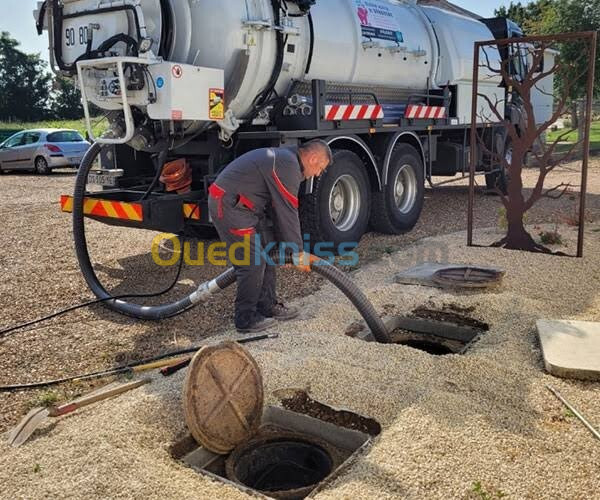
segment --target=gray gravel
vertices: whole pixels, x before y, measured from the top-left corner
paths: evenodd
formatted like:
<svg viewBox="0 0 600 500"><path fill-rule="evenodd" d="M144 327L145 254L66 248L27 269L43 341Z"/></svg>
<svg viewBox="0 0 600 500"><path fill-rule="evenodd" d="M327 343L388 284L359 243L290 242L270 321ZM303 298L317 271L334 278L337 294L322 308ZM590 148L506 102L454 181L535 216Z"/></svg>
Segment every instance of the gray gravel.
<svg viewBox="0 0 600 500"><path fill-rule="evenodd" d="M309 387L314 397L334 406L350 408L380 420L385 430L370 454L322 496L445 498L470 496L473 482L480 481L487 492L501 490L517 498L590 498L597 487L598 446L542 387L550 378L543 374L533 326L539 315L574 319L599 320L599 225L589 224L585 260L528 255L501 250L463 248L464 233L407 247L424 236L465 229L466 195L464 185L428 192L423 219L413 233L397 237L369 235L360 244L361 261L380 260L362 267L354 276L379 309L405 311L430 300L475 305L494 329L468 357L435 358L409 348L368 345L342 335L344 327L358 315L329 285L304 300L306 319L282 328L283 340L252 348L265 372L268 391L289 387ZM2 450L0 478L12 496L28 498L59 495L77 497L230 497L234 492L199 478L171 462L165 448L184 433L180 404L180 375L67 419L21 450ZM4 230L4 244L0 250L0 324L6 325L40 316L89 297L75 261L70 234L70 219L59 212L58 194L71 191L72 175L55 175L45 178L26 175L0 176L0 216ZM13 383L78 373L196 343L230 327L232 290L221 299L178 318L155 324L135 322L95 306L0 343L3 368L0 383ZM172 270L157 272L146 256L152 235L95 224L90 234L94 259L102 263L103 278L119 290L156 290L168 283ZM393 285L389 274L434 255L457 261L505 267L511 270L503 293L455 298L434 290ZM600 422L598 385L551 381L593 421ZM0 430L12 426L41 394L0 395L3 408ZM286 298L309 294L321 285L316 279L305 288L305 275L283 270L282 293ZM477 227L494 227L498 220L498 199L478 195ZM600 213L600 162L594 160L590 183L589 219L597 220ZM205 267L186 271L175 294L223 270ZM545 200L532 214L530 223L558 221L556 205ZM89 389L89 384L61 387L57 396L62 400ZM575 231L567 226L560 227L573 249ZM564 213L569 201L568 197L558 202ZM481 239L492 241L495 235L482 232Z"/></svg>

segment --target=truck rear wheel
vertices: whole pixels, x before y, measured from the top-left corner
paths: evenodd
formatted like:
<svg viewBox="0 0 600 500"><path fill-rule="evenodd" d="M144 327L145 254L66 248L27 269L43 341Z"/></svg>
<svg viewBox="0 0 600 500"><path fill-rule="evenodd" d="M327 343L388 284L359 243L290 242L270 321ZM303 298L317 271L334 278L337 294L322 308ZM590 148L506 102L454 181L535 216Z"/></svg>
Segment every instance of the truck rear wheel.
<svg viewBox="0 0 600 500"><path fill-rule="evenodd" d="M493 194L498 190L505 195L507 194L508 184L508 173L503 164L499 166L499 171L489 174L485 176L488 193ZM509 165L510 165L512 161L513 149L510 137L505 139L500 139L500 144L498 147L504 147L504 158Z"/></svg>
<svg viewBox="0 0 600 500"><path fill-rule="evenodd" d="M401 144L395 148L390 161L387 184L381 192L374 193L371 214L371 227L376 231L386 234L402 234L414 228L420 216L424 201L424 177L423 164L419 154L413 147L407 144Z"/></svg>
<svg viewBox="0 0 600 500"><path fill-rule="evenodd" d="M302 196L301 201L300 214L303 232L309 234L311 238L311 245L320 242L332 242L336 248L343 242L358 242L367 230L369 217L370 199L370 185L363 161L354 153L347 150L336 150L333 163L321 177L314 179L313 192Z"/></svg>

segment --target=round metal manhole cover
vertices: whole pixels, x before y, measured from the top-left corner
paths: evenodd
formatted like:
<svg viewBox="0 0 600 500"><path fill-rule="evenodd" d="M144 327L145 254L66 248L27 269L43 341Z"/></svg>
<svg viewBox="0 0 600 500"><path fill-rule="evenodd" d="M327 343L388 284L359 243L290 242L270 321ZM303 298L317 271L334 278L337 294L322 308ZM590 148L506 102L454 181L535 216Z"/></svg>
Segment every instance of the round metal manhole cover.
<svg viewBox="0 0 600 500"><path fill-rule="evenodd" d="M463 267L459 267L442 269L436 272L433 277L433 281L437 284L442 286L458 288L488 288L500 284L504 275L504 272L488 269L467 266Z"/></svg>
<svg viewBox="0 0 600 500"><path fill-rule="evenodd" d="M203 348L194 357L188 370L184 386L184 412L187 425L196 441L212 452L223 455L229 453L241 443L254 436L261 423L264 398L262 377L260 369L256 362L248 352L235 342L225 342L216 346Z"/></svg>

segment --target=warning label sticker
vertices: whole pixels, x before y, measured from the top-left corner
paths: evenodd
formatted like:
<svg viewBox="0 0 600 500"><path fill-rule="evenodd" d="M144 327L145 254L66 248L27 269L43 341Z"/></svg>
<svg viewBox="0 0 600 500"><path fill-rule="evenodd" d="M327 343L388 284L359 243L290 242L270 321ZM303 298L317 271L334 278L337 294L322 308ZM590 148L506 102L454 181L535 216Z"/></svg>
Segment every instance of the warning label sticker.
<svg viewBox="0 0 600 500"><path fill-rule="evenodd" d="M401 30L401 25L393 6L386 1L374 0L354 0L356 7L357 14L361 27L363 37L370 39L380 39L400 43L404 42L403 34Z"/></svg>
<svg viewBox="0 0 600 500"><path fill-rule="evenodd" d="M209 118L212 120L223 120L225 113L225 108L224 89L216 89L212 88L209 92Z"/></svg>
<svg viewBox="0 0 600 500"><path fill-rule="evenodd" d="M172 68L172 73L174 77L174 78L178 79L182 77L183 75L183 68L179 65L174 65Z"/></svg>

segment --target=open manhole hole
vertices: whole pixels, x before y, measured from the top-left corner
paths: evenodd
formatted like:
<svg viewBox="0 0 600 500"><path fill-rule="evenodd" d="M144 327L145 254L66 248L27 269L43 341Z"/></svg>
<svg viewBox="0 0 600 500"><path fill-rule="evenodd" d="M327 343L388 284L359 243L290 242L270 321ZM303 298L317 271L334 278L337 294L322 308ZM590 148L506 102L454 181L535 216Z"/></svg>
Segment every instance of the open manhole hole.
<svg viewBox="0 0 600 500"><path fill-rule="evenodd" d="M422 308L414 310L415 316L389 316L382 319L387 328L394 344L402 345L423 351L436 356L455 354L465 354L480 338L482 334L489 330L489 325L480 321L470 318L443 311ZM375 341L367 326L361 323L355 323L348 328L346 335L366 341Z"/></svg>
<svg viewBox="0 0 600 500"><path fill-rule="evenodd" d="M373 420L347 412L336 411L309 398L301 399L305 403L309 401L331 410L328 419L319 419L318 415L272 406L263 409L263 387L261 371L255 361L247 351L234 342L225 342L219 346L203 348L194 358L188 370L184 391L184 411L188 428L191 434L171 447L171 456L201 474L223 482L254 495L259 494L270 498L301 499L323 488L332 481L347 462L371 445L372 441L368 429L381 430L379 424ZM291 397L298 392L291 389L280 391L279 398L283 400ZM335 425L336 417L342 425Z"/></svg>
<svg viewBox="0 0 600 500"><path fill-rule="evenodd" d="M302 499L310 494L323 489L334 480L347 464L371 446L373 436L351 429L337 426L329 422L274 406L268 406L263 413L261 425L254 438L240 444L231 453L217 454L198 444L192 436L187 436L173 445L170 450L172 457L200 474L250 493L278 499Z"/></svg>
<svg viewBox="0 0 600 500"><path fill-rule="evenodd" d="M265 492L277 498L304 498L322 481L332 472L334 462L332 457L334 453L326 442L296 435L289 434L275 437L260 438L249 442L237 448L228 458L226 464L227 476L234 481L258 491Z"/></svg>

